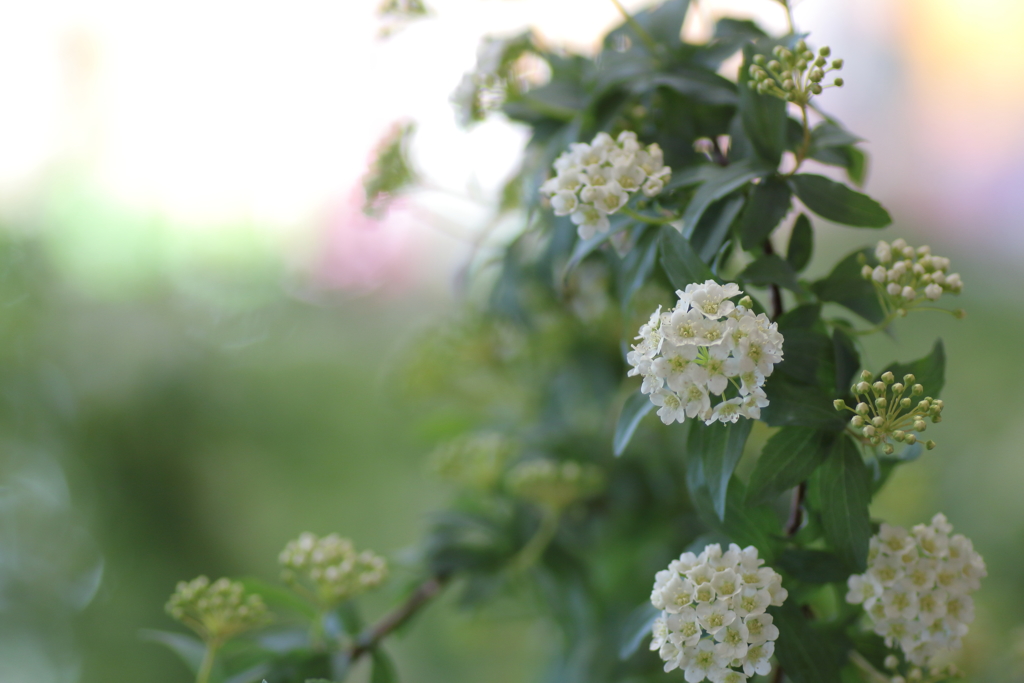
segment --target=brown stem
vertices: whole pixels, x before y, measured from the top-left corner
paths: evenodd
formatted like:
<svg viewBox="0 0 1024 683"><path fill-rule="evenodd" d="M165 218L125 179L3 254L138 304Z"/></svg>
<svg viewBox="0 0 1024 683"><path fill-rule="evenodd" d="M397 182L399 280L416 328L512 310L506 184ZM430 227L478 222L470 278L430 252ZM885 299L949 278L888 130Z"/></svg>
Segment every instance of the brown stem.
<svg viewBox="0 0 1024 683"><path fill-rule="evenodd" d="M353 663L361 657L376 648L380 641L405 623L426 604L441 591L449 579L448 575L439 575L430 578L421 584L409 597L405 602L362 633L349 651L349 661Z"/></svg>
<svg viewBox="0 0 1024 683"><path fill-rule="evenodd" d="M783 679L783 668L781 665L777 665L775 671L773 678L773 683L781 683Z"/></svg>
<svg viewBox="0 0 1024 683"><path fill-rule="evenodd" d="M778 285L773 283L770 287L772 310L771 320L775 321L784 313L781 291ZM769 236L765 241L762 247L766 255L773 255L775 252Z"/></svg>
<svg viewBox="0 0 1024 683"><path fill-rule="evenodd" d="M790 537L796 534L800 527L803 520L803 514L802 507L806 495L807 481L803 481L795 489L791 501L790 513L785 528L786 537Z"/></svg>

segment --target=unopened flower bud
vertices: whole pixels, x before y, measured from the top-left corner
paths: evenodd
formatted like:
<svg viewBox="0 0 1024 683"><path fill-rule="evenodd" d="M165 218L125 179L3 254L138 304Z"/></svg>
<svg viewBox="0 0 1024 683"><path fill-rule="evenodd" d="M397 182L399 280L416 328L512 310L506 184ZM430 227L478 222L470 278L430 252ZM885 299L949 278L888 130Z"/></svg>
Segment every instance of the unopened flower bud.
<svg viewBox="0 0 1024 683"><path fill-rule="evenodd" d="M880 397L875 400L875 405L877 409L884 410L887 406L887 399L884 397Z"/></svg>
<svg viewBox="0 0 1024 683"><path fill-rule="evenodd" d="M815 83L810 86L810 90L813 94L817 95L822 94L823 90L822 86L817 83Z"/></svg>
<svg viewBox="0 0 1024 683"><path fill-rule="evenodd" d="M872 386L865 381L862 381L856 385L856 394L865 394L869 392Z"/></svg>
<svg viewBox="0 0 1024 683"><path fill-rule="evenodd" d="M795 88L795 82L791 79L787 79L782 82L782 87L784 90L791 91Z"/></svg>
<svg viewBox="0 0 1024 683"><path fill-rule="evenodd" d="M877 428L881 428L885 423L885 419L881 416L877 416L871 419L871 424Z"/></svg>
<svg viewBox="0 0 1024 683"><path fill-rule="evenodd" d="M861 379L869 382L873 380L874 376L871 372L867 370L863 370L861 374Z"/></svg>
<svg viewBox="0 0 1024 683"><path fill-rule="evenodd" d="M766 63L766 59L764 55L759 54L754 56L753 60L754 64L760 66L764 66Z"/></svg>
<svg viewBox="0 0 1024 683"><path fill-rule="evenodd" d="M906 317L907 313L906 309L902 308L898 308L896 311L897 316L902 317Z"/></svg>
<svg viewBox="0 0 1024 683"><path fill-rule="evenodd" d="M871 266L865 264L861 270L861 274L864 279L871 279L873 270Z"/></svg>
<svg viewBox="0 0 1024 683"><path fill-rule="evenodd" d="M883 383L888 384L892 384L894 381L894 376L892 372L888 371L882 374L880 378Z"/></svg>
<svg viewBox="0 0 1024 683"><path fill-rule="evenodd" d="M925 444L927 450L932 450L937 446L936 442L932 440L928 440Z"/></svg>
<svg viewBox="0 0 1024 683"><path fill-rule="evenodd" d="M824 73L819 69L816 68L811 71L809 75L809 78L811 81L816 83L821 81L824 77Z"/></svg>
<svg viewBox="0 0 1024 683"><path fill-rule="evenodd" d="M892 385L891 389L894 394L898 394L903 392L905 387L902 383L897 382Z"/></svg>
<svg viewBox="0 0 1024 683"><path fill-rule="evenodd" d="M748 309L748 310L752 308L753 304L751 297L745 296L740 299L739 304L741 306Z"/></svg>
<svg viewBox="0 0 1024 683"><path fill-rule="evenodd" d="M844 63L842 59L837 59L832 61L832 68L837 70L842 69Z"/></svg>
<svg viewBox="0 0 1024 683"><path fill-rule="evenodd" d="M870 437L874 436L876 431L874 426L869 424L863 427L862 432L865 437Z"/></svg>
<svg viewBox="0 0 1024 683"><path fill-rule="evenodd" d="M901 292L901 296L905 299L909 301L913 300L916 296L916 292L913 288L909 286L905 286Z"/></svg>
<svg viewBox="0 0 1024 683"><path fill-rule="evenodd" d="M924 432L927 428L927 424L924 420L918 419L914 421L914 429L918 432Z"/></svg>
<svg viewBox="0 0 1024 683"><path fill-rule="evenodd" d="M828 57L832 54L829 46L822 46L819 50L819 54L823 57Z"/></svg>
<svg viewBox="0 0 1024 683"><path fill-rule="evenodd" d="M844 80L841 78L836 78L834 81L834 85L837 87L842 87L844 84Z"/></svg>
<svg viewBox="0 0 1024 683"><path fill-rule="evenodd" d="M917 438L915 434L911 433L910 434L906 434L905 439L905 443L912 445L917 442Z"/></svg>
<svg viewBox="0 0 1024 683"><path fill-rule="evenodd" d="M895 430L893 433L893 437L896 441L900 442L904 441L906 435L904 431L900 430Z"/></svg>
<svg viewBox="0 0 1024 683"><path fill-rule="evenodd" d="M918 409L922 411L928 411L931 405L930 401L926 398L918 403Z"/></svg>
<svg viewBox="0 0 1024 683"><path fill-rule="evenodd" d="M797 53L801 53L807 51L807 45L805 41L801 39L796 44L795 49Z"/></svg>
<svg viewBox="0 0 1024 683"><path fill-rule="evenodd" d="M864 426L864 419L859 415L852 417L850 422L852 427L858 428Z"/></svg>
<svg viewBox="0 0 1024 683"><path fill-rule="evenodd" d="M912 400L908 397L900 399L900 407L904 409L910 408L912 404Z"/></svg>
<svg viewBox="0 0 1024 683"><path fill-rule="evenodd" d="M873 391L876 395L883 395L886 389L886 385L881 381L876 381L871 387Z"/></svg>
<svg viewBox="0 0 1024 683"><path fill-rule="evenodd" d="M861 402L856 406L855 412L860 415L865 416L869 413L870 408L867 403Z"/></svg>
<svg viewBox="0 0 1024 683"><path fill-rule="evenodd" d="M888 273L884 266L878 265L872 272L872 276L875 281L880 283L884 283L886 281Z"/></svg>
<svg viewBox="0 0 1024 683"><path fill-rule="evenodd" d="M846 404L844 400L840 399L836 399L833 404L836 410L841 410L845 408Z"/></svg>
<svg viewBox="0 0 1024 683"><path fill-rule="evenodd" d="M903 380L904 384L914 384L917 378L912 374L909 373L904 376Z"/></svg>
<svg viewBox="0 0 1024 683"><path fill-rule="evenodd" d="M883 447L883 451L886 455L890 455L894 452L894 448L891 444L887 443L885 443Z"/></svg>
<svg viewBox="0 0 1024 683"><path fill-rule="evenodd" d="M767 67L770 71L777 72L781 70L781 63L775 60L771 60L773 61L768 62Z"/></svg>
<svg viewBox="0 0 1024 683"><path fill-rule="evenodd" d="M886 287L886 292L891 296L897 296L901 294L902 289L900 285L896 282L890 282Z"/></svg>
<svg viewBox="0 0 1024 683"><path fill-rule="evenodd" d="M942 419L941 415L936 414L931 417L932 424L942 422Z"/></svg>
<svg viewBox="0 0 1024 683"><path fill-rule="evenodd" d="M885 668L890 669L894 669L898 668L899 664L898 658L894 655L891 654L885 657L884 664Z"/></svg>
<svg viewBox="0 0 1024 683"><path fill-rule="evenodd" d="M964 319L966 316L966 311L963 309L957 309L953 311L953 313L954 317L958 319Z"/></svg>

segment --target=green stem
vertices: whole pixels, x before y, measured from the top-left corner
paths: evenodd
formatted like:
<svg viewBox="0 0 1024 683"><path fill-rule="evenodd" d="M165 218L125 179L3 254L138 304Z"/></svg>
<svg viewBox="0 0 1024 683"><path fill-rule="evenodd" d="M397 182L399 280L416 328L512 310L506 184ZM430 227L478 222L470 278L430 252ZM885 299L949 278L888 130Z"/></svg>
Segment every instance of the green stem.
<svg viewBox="0 0 1024 683"><path fill-rule="evenodd" d="M219 641L208 641L205 653L196 677L196 683L208 683L214 662L216 653L220 646Z"/></svg>
<svg viewBox="0 0 1024 683"><path fill-rule="evenodd" d="M309 632L311 647L315 650L320 650L324 649L325 641L325 630L324 623L326 615L326 610L318 609L311 622Z"/></svg>
<svg viewBox="0 0 1024 683"><path fill-rule="evenodd" d="M539 559L556 534L560 517L560 511L550 507L544 507L540 524L534 535L522 548L516 557L512 560L511 566L514 572L521 573L535 564Z"/></svg>
<svg viewBox="0 0 1024 683"><path fill-rule="evenodd" d="M808 153L811 141L811 136L807 111L808 105L805 103L800 105L802 116L803 140L801 146L796 152L795 165L792 171L786 175L790 176L795 175L806 158Z"/></svg>
<svg viewBox="0 0 1024 683"><path fill-rule="evenodd" d="M632 16L618 0L611 0L612 2L623 16L626 22L643 42L648 50L654 56L658 56L658 44L643 28Z"/></svg>
<svg viewBox="0 0 1024 683"><path fill-rule="evenodd" d="M658 217L645 215L624 207L621 210L623 214L639 221L654 225L660 225L669 224L673 222L678 221L681 217L671 216Z"/></svg>
<svg viewBox="0 0 1024 683"><path fill-rule="evenodd" d="M890 314L879 324L867 329L861 330L852 330L853 335L865 335L870 334L884 330L890 324L894 321L896 316L892 314Z"/></svg>

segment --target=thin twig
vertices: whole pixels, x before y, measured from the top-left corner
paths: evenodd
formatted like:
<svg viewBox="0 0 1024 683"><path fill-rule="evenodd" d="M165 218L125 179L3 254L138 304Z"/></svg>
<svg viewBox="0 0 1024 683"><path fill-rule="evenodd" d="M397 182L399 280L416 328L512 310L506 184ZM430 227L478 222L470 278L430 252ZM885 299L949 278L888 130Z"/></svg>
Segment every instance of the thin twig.
<svg viewBox="0 0 1024 683"><path fill-rule="evenodd" d="M364 631L349 651L349 661L354 662L377 647L380 641L405 623L442 590L450 577L446 575L438 575L428 579L418 586L404 603L385 616L375 624Z"/></svg>

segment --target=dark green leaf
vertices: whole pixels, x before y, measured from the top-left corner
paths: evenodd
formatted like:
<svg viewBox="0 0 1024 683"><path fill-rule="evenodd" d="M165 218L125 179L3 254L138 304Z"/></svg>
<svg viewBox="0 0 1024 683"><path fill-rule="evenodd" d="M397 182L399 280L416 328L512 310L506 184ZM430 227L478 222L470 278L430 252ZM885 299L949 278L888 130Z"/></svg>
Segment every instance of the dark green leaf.
<svg viewBox="0 0 1024 683"><path fill-rule="evenodd" d="M859 187L863 186L867 173L867 163L868 159L866 153L855 147L848 147L847 151L849 158L846 168L848 177L852 183Z"/></svg>
<svg viewBox="0 0 1024 683"><path fill-rule="evenodd" d="M576 242L571 255L562 273L562 280L570 273L588 256L608 241L613 234L629 228L633 225L629 218L622 214L610 217L610 228L608 232L602 233L587 239L580 239Z"/></svg>
<svg viewBox="0 0 1024 683"><path fill-rule="evenodd" d="M748 265L737 277L739 281L758 286L778 285L792 291L803 291L795 272L789 263L777 255L773 254L764 254Z"/></svg>
<svg viewBox="0 0 1024 683"><path fill-rule="evenodd" d="M628 308L635 293L640 290L652 275L657 259L659 244L659 231L653 226L646 229L637 241L635 246L622 260L620 275L620 302L624 311Z"/></svg>
<svg viewBox="0 0 1024 683"><path fill-rule="evenodd" d="M206 651L206 645L199 639L193 636L167 631L148 629L142 629L139 636L146 641L162 644L176 654L186 665L193 674L198 672Z"/></svg>
<svg viewBox="0 0 1024 683"><path fill-rule="evenodd" d="M840 675L840 657L833 649L830 639L813 626L811 621L791 599L781 607L770 610L779 629L779 637L776 643L776 655L788 678L795 683L838 683Z"/></svg>
<svg viewBox="0 0 1024 683"><path fill-rule="evenodd" d="M944 385L945 352L943 343L939 338L935 343L931 352L926 356L916 361L901 364L896 362L885 369L892 372L898 382L902 382L904 375L909 373L915 375L916 382L923 386L925 394L937 398Z"/></svg>
<svg viewBox="0 0 1024 683"><path fill-rule="evenodd" d="M653 409L653 404L647 395L638 392L633 394L626 400L617 422L613 439L613 451L615 456L621 456L643 417Z"/></svg>
<svg viewBox="0 0 1024 683"><path fill-rule="evenodd" d="M881 228L891 224L891 217L883 207L870 197L822 176L811 174L799 174L789 179L794 192L807 207L825 219L842 224L859 227Z"/></svg>
<svg viewBox="0 0 1024 683"><path fill-rule="evenodd" d="M791 207L791 190L786 182L775 176L771 176L754 186L750 198L739 225L739 232L743 248L747 250L759 249L771 233L778 225Z"/></svg>
<svg viewBox="0 0 1024 683"><path fill-rule="evenodd" d="M312 618L316 613L314 608L305 600L289 589L252 577L244 577L241 581L247 592L252 592L260 595L270 610L276 612L288 611L297 613L307 618Z"/></svg>
<svg viewBox="0 0 1024 683"><path fill-rule="evenodd" d="M835 436L834 432L823 431L812 428L791 426L782 428L767 441L751 475L747 495L748 504L756 504L771 501L785 491L807 479L823 461Z"/></svg>
<svg viewBox="0 0 1024 683"><path fill-rule="evenodd" d="M654 7L637 12L632 17L642 30L658 43L672 48L680 45L682 27L689 5L689 0L668 0ZM620 35L628 36L632 43L636 44L640 49L645 49L641 38L627 20L607 35L603 44L609 48L614 48L617 40Z"/></svg>
<svg viewBox="0 0 1024 683"><path fill-rule="evenodd" d="M836 327L833 332L832 338L835 357L835 367L836 393L842 397L848 393L855 374L860 367L860 358L853 339L841 329Z"/></svg>
<svg viewBox="0 0 1024 683"><path fill-rule="evenodd" d="M830 274L812 285L812 289L819 299L823 301L839 303L869 321L875 323L880 323L885 317L873 285L861 275L862 266L859 259L860 254L867 256L871 254L871 250L865 249L850 254L837 264Z"/></svg>
<svg viewBox="0 0 1024 683"><path fill-rule="evenodd" d="M722 38L738 36L748 39L751 39L768 36L753 20L745 19L722 18L716 23L713 35L714 38Z"/></svg>
<svg viewBox="0 0 1024 683"><path fill-rule="evenodd" d="M862 139L854 135L837 124L827 121L823 121L815 127L811 132L811 150L832 147L842 147L852 145L862 141Z"/></svg>
<svg viewBox="0 0 1024 683"><path fill-rule="evenodd" d="M547 84L531 90L520 96L510 99L502 105L502 111L511 118L529 123L536 124L546 119L567 122L572 120L587 104L587 95L577 83L565 80L554 80Z"/></svg>
<svg viewBox="0 0 1024 683"><path fill-rule="evenodd" d="M821 327L821 305L816 303L801 305L783 314L778 320L778 329L785 334L788 330L797 329L815 329Z"/></svg>
<svg viewBox="0 0 1024 683"><path fill-rule="evenodd" d="M775 367L775 372L816 388L824 394L831 394L835 385L835 359L832 341L826 334L816 327L792 329L784 332L784 361ZM834 408L829 404L829 410Z"/></svg>
<svg viewBox="0 0 1024 683"><path fill-rule="evenodd" d="M676 229L669 225L664 225L661 229L660 248L659 246L660 261L673 287L683 289L690 283L702 283L714 277L710 269L693 251L690 244Z"/></svg>
<svg viewBox="0 0 1024 683"><path fill-rule="evenodd" d="M773 373L764 386L770 405L762 409L761 419L770 426L807 426L830 430L842 430L847 422L834 408L832 398L815 386L795 381L786 376Z"/></svg>
<svg viewBox="0 0 1024 683"><path fill-rule="evenodd" d="M725 518L724 523L716 514L703 470L704 464L700 458L690 458L687 462L687 485L692 502L701 520L712 529L724 535L731 541L743 546L752 545L758 548L762 557L769 561L775 552L774 538L780 534L778 519L774 511L768 506L748 507L745 503L745 489L743 484L735 475L729 482L726 500Z"/></svg>
<svg viewBox="0 0 1024 683"><path fill-rule="evenodd" d="M790 548L781 553L776 562L776 566L801 582L817 584L846 582L849 576L849 570L845 563L834 553L818 550L798 548Z"/></svg>
<svg viewBox="0 0 1024 683"><path fill-rule="evenodd" d="M795 271L799 272L807 266L812 256L814 241L812 224L806 214L801 213L794 224L787 251L787 260Z"/></svg>
<svg viewBox="0 0 1024 683"><path fill-rule="evenodd" d="M830 546L849 568L858 572L863 571L866 565L869 539L872 533L868 508L870 501L870 475L853 441L847 436L843 435L835 441L827 459L818 471L818 497L822 502L821 516L826 538Z"/></svg>
<svg viewBox="0 0 1024 683"><path fill-rule="evenodd" d="M710 167L706 174L708 179L699 187L686 207L682 217L683 225L683 234L688 238L693 234L704 212L711 204L738 189L753 179L771 172L764 164L755 160L742 160L725 167Z"/></svg>
<svg viewBox="0 0 1024 683"><path fill-rule="evenodd" d="M660 613L650 602L645 602L632 611L623 624L619 657L623 661L632 656L639 648L644 639L651 634L652 624Z"/></svg>
<svg viewBox="0 0 1024 683"><path fill-rule="evenodd" d="M736 84L711 71L695 67L676 67L672 73L660 73L646 74L630 81L630 91L635 94L646 93L658 87L666 87L699 102L714 105L735 105L738 99Z"/></svg>
<svg viewBox="0 0 1024 683"><path fill-rule="evenodd" d="M372 671L370 683L398 683L397 671L391 659L380 647L375 647L372 652Z"/></svg>
<svg viewBox="0 0 1024 683"><path fill-rule="evenodd" d="M691 245L702 261L709 263L713 261L729 233L731 227L744 204L745 200L742 195L734 194L712 204L705 212L690 238Z"/></svg>
<svg viewBox="0 0 1024 683"><path fill-rule="evenodd" d="M739 110L744 131L758 154L772 169L776 169L786 148L787 110L785 102L772 96L758 94L747 85L749 78L749 68L757 51L753 45L748 44L744 49L744 60L739 79Z"/></svg>
<svg viewBox="0 0 1024 683"><path fill-rule="evenodd" d="M726 498L730 479L742 455L744 447L752 425L751 420L742 420L731 424L716 422L707 426L695 420L690 429L687 445L688 462L699 458L702 463L703 483L709 493L714 511L721 521L725 521L726 507Z"/></svg>

